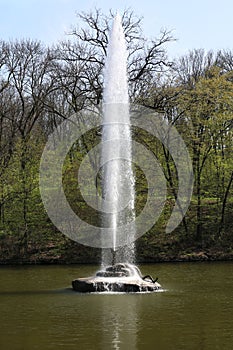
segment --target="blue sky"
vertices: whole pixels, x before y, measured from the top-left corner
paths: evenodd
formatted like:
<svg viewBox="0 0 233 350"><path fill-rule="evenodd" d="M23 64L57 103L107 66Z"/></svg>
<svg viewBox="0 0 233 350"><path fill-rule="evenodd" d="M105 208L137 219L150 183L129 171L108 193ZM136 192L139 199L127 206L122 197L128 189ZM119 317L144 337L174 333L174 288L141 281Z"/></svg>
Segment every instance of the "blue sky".
<svg viewBox="0 0 233 350"><path fill-rule="evenodd" d="M233 7L233 0L227 0L218 1L214 0L188 0L167 0L163 1L153 0L97 0L0 0L0 38L5 40L19 38L27 38L38 39L48 44L52 43L65 38L65 32L69 31L70 26L77 23L76 12L87 11L95 7L100 8L105 12L110 9L122 11L126 8L131 7L137 15L143 17L143 27L145 32L148 37L152 37L158 35L160 28L166 28L173 31L173 35L179 40L169 45L168 51L171 56L178 56L183 54L194 48L216 49L229 49L233 50L233 23L232 19Z"/></svg>

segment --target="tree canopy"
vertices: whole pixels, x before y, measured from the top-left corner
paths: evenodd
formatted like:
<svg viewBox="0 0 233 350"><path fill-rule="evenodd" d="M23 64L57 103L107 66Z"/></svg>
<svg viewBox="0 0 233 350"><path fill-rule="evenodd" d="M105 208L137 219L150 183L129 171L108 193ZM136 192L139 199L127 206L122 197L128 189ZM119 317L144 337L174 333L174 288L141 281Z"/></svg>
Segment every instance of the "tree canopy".
<svg viewBox="0 0 233 350"><path fill-rule="evenodd" d="M128 51L128 71L129 89L131 102L140 104L162 114L164 119L175 126L185 141L192 159L195 179L194 191L190 208L182 223L172 234L165 236L164 232L165 224L172 210L177 193L178 182L175 164L169 153L158 140L154 139L141 129L133 130L134 138L148 147L160 161L167 181L168 191L167 203L161 218L151 231L139 240L139 246L145 247L148 241L151 246L167 244L176 241L179 249L187 249L182 247L206 247L219 246L230 250L233 242L231 225L233 204L232 198L233 166L232 156L233 94L233 55L231 51L206 52L202 49L194 49L176 60L170 60L166 51L167 45L174 40L170 32L165 30L159 32L155 38L149 40L144 36L142 28L142 19L137 17L133 11L126 10L122 17ZM44 210L39 191L39 167L41 155L49 134L65 119L86 108L95 108L101 106L103 85L103 67L108 42L109 28L114 13L103 14L100 10L77 14L77 25L73 26L67 40L48 47L37 41L28 40L0 41L0 248L5 255L19 256L48 245L55 240L61 252L67 243L66 239L60 235L50 222ZM91 209L85 204L81 195L78 191L76 181L78 166L84 155L99 141L101 130L97 129L88 133L70 151L64 166L64 185L71 205L87 220ZM146 201L146 184L143 173L140 169L135 169L137 198L137 210L139 213ZM93 212L92 221L98 223L98 214ZM14 240L14 248L6 244L10 239Z"/></svg>

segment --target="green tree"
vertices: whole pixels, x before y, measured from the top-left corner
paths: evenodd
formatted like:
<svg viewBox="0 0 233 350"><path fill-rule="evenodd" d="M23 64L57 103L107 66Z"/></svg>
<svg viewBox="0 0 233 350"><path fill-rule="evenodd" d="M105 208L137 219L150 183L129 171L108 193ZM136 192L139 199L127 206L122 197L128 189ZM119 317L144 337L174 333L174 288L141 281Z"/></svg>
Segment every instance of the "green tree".
<svg viewBox="0 0 233 350"><path fill-rule="evenodd" d="M205 168L209 166L209 161L211 154L218 155L225 146L226 136L231 130L233 115L233 86L230 79L231 73L222 73L219 67L213 66L206 71L204 76L200 77L194 84L192 88L185 89L179 99L179 106L184 111L183 118L187 127L187 139L191 140L190 149L192 153L195 178L195 194L197 198L197 207L196 212L197 218L196 237L199 242L202 237L202 227L203 223L202 210L202 199L206 190L210 190L209 186L205 189L203 186L203 172Z"/></svg>

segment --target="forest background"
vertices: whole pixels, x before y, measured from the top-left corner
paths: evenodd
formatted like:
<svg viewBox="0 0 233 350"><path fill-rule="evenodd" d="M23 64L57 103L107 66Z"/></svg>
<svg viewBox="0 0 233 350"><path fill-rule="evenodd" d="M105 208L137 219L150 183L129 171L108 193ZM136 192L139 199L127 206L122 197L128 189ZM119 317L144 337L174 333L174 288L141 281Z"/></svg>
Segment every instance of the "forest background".
<svg viewBox="0 0 233 350"><path fill-rule="evenodd" d="M171 234L165 233L166 224L174 206L179 185L174 161L164 145L140 128L132 128L133 138L149 149L161 163L167 183L167 201L159 221L136 242L138 261L151 262L157 261L184 260L233 259L232 221L233 213L232 184L233 180L232 139L233 111L233 52L229 50L206 51L197 48L176 59L170 58L166 47L175 40L170 32L163 29L157 37L149 39L144 36L142 29L142 20L129 10L125 10L122 18L128 50L128 74L130 99L131 103L142 105L163 116L166 121L175 126L185 142L192 160L194 175L194 190L190 206L181 224ZM87 263L99 261L100 251L71 241L56 229L46 214L40 195L39 184L39 169L41 156L48 137L61 123L75 113L81 117L84 109L101 108L103 85L103 68L109 32L109 26L114 14L110 12L106 15L99 10L78 14L78 25L74 26L67 40L47 46L36 40L24 40L0 41L0 263ZM63 182L66 195L72 208L87 222L98 225L100 215L85 204L78 187L77 176L79 164L91 148L100 141L101 127L87 133L70 149L63 167ZM142 171L135 166L136 190L137 195L136 206L137 214L141 211L147 198L146 181Z"/></svg>

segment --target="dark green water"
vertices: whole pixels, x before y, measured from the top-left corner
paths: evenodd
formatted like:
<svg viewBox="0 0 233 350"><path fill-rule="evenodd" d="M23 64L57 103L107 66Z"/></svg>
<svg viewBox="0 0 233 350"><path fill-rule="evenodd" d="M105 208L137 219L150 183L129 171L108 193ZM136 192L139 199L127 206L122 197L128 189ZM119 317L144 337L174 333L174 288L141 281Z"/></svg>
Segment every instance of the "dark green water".
<svg viewBox="0 0 233 350"><path fill-rule="evenodd" d="M74 349L89 350L93 349L160 350L192 350L233 349L233 263L187 263L185 264L161 264L140 266L143 274L150 274L155 277L159 276L160 282L167 292L148 294L108 295L82 295L67 289L72 279L93 274L97 268L92 266L52 267L9 267L0 268L0 350L21 350Z"/></svg>

